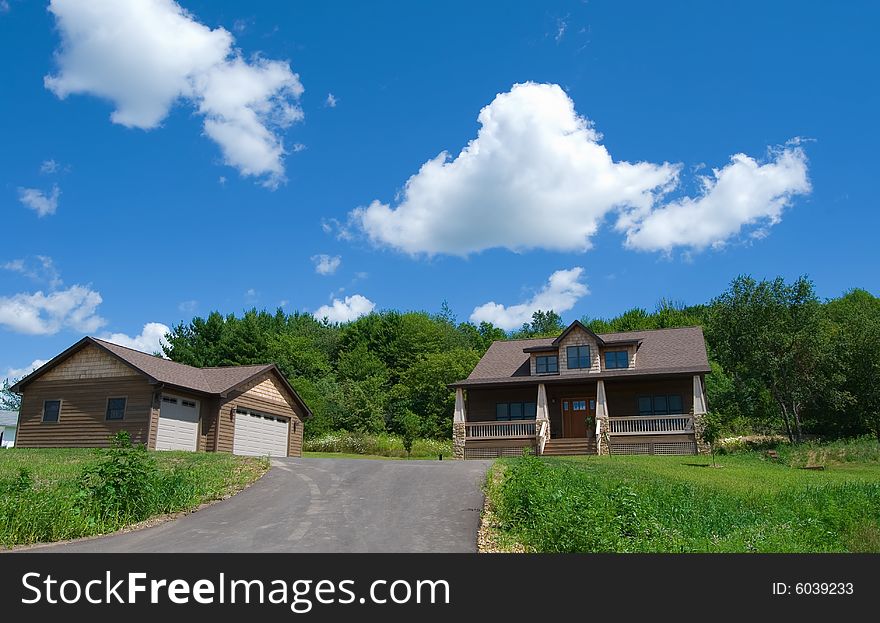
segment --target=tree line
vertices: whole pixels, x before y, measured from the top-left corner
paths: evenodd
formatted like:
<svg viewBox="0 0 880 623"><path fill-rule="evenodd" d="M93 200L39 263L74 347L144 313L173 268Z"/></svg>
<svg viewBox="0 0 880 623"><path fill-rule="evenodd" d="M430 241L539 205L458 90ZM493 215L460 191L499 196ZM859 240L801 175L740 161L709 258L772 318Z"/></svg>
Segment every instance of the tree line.
<svg viewBox="0 0 880 623"><path fill-rule="evenodd" d="M693 326L703 326L712 371L706 380L709 407L722 428L729 433L784 433L795 443L808 435L836 438L872 433L880 442L880 298L856 288L835 299L820 300L811 281L803 276L790 283L781 278L760 281L741 275L721 294L705 304L689 306L663 298L651 312L637 307L611 318L581 318L582 322L597 333ZM250 310L241 315L213 313L172 327L164 355L175 361L200 367L276 363L315 414L306 424L306 435L316 436L329 431L392 432L408 437L449 438L455 394L446 385L467 377L494 340L556 336L567 326L554 310L538 310L523 327L510 333L488 323L459 322L444 302L439 313L382 311L340 325L318 320L308 314ZM1 398L10 407L14 398L6 391Z"/></svg>

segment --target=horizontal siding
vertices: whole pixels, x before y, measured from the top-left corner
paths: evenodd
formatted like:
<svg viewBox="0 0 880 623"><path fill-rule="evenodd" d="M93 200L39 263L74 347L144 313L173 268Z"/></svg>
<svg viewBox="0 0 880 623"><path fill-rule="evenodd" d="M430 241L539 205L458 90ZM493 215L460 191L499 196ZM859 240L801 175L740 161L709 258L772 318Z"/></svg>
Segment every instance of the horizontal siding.
<svg viewBox="0 0 880 623"><path fill-rule="evenodd" d="M537 402L537 386L523 388L516 387L497 389L471 389L467 390L466 420L471 422L490 421L496 421L496 404L506 402Z"/></svg>
<svg viewBox="0 0 880 623"><path fill-rule="evenodd" d="M142 375L101 379L63 380L48 380L42 377L24 387L17 446L26 448L43 447L107 447L111 436L122 430L128 431L135 443L147 443L149 436L153 388ZM117 421L106 421L106 407L108 397L127 397L125 419ZM63 400L59 421L55 423L42 423L43 401L56 399Z"/></svg>
<svg viewBox="0 0 880 623"><path fill-rule="evenodd" d="M672 377L664 379L637 381L632 380L624 381L605 380L605 386L608 405L609 416L639 416L638 403L638 397L644 395L669 394L677 394L682 396L684 414L692 412L693 406L693 375L688 376Z"/></svg>

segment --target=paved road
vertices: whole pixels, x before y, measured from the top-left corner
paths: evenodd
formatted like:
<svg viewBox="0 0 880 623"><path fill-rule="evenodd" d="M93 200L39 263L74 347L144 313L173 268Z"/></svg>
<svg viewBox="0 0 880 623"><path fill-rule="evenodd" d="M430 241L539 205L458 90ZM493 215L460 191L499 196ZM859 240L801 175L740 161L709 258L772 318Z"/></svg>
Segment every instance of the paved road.
<svg viewBox="0 0 880 623"><path fill-rule="evenodd" d="M353 459L305 459L273 459L273 469L255 484L234 497L173 521L138 531L38 548L32 551L57 552L476 552L476 538L483 499L481 488L490 461L392 461Z"/></svg>

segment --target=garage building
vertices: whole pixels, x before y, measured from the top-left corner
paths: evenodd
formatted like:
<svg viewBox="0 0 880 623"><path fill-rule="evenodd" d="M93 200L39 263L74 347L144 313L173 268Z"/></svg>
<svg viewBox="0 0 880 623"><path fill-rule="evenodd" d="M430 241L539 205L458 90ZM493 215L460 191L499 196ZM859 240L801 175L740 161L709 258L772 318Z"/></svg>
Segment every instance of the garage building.
<svg viewBox="0 0 880 623"><path fill-rule="evenodd" d="M304 419L312 415L307 406L274 364L204 368L189 366L91 337L87 336L10 388L23 397L15 446L23 448L46 447L107 447L112 435L122 430L128 431L134 441L156 450L217 451L256 456L301 456Z"/></svg>

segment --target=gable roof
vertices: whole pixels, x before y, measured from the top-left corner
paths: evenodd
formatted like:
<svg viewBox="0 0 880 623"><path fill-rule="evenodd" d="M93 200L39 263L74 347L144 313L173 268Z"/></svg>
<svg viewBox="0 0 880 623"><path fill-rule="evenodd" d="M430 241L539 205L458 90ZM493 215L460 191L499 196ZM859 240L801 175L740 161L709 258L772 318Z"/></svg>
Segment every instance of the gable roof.
<svg viewBox="0 0 880 623"><path fill-rule="evenodd" d="M312 413L275 364L264 364L199 368L176 362L96 338L86 337L81 340L12 386L11 391L18 393L28 384L66 359L89 345L94 345L150 379L153 383L170 385L183 389L205 394L223 396L232 390L267 372L273 372L310 418Z"/></svg>
<svg viewBox="0 0 880 623"><path fill-rule="evenodd" d="M551 349L556 346L561 338L538 338L522 340L497 341L493 343L467 378L450 386L463 387L477 385L534 382L539 378L544 382L562 381L580 378L598 378L687 373L708 373L710 369L702 329L698 327L679 328L600 334L596 336L600 344L607 346L625 343L637 343L638 347L635 367L630 369L593 371L579 373L571 372L559 375L538 377L530 375L529 352Z"/></svg>
<svg viewBox="0 0 880 623"><path fill-rule="evenodd" d="M552 346L558 346L569 333L576 328L579 328L594 338L600 345L604 345L604 341L599 335L595 333L585 325L578 320L575 320L557 337L552 342Z"/></svg>

